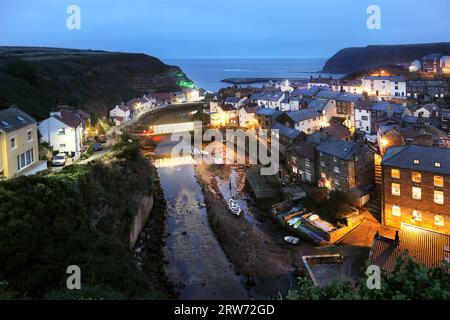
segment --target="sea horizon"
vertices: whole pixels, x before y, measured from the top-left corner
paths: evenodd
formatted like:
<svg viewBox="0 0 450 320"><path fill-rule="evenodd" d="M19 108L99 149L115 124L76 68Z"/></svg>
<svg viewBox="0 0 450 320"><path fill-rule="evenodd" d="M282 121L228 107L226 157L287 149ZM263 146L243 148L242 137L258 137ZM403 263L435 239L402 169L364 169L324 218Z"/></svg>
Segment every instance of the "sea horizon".
<svg viewBox="0 0 450 320"><path fill-rule="evenodd" d="M205 58L207 59L195 58L191 59L185 58L181 59L162 59L163 62L171 65L175 65L181 68L191 80L195 83L197 87L214 92L220 89L231 85L221 81L228 78L308 78L315 75L330 76L336 77L340 75L325 73L321 72L325 63L329 59L325 58L258 58L253 59L239 58Z"/></svg>

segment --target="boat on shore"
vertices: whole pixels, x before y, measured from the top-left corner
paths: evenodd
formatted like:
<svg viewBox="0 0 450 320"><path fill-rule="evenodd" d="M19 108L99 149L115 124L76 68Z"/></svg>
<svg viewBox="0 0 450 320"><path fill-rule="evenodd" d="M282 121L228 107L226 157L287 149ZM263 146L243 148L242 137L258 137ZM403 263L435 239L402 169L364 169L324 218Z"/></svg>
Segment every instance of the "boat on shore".
<svg viewBox="0 0 450 320"><path fill-rule="evenodd" d="M229 210L235 215L239 216L240 215L242 211L239 205L236 200L232 199L230 199L228 203Z"/></svg>

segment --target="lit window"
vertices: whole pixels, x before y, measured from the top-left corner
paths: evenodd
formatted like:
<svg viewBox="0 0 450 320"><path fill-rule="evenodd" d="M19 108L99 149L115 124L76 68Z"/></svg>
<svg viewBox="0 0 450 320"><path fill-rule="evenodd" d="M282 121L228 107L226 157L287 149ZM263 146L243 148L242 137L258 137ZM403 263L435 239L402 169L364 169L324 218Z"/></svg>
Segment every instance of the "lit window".
<svg viewBox="0 0 450 320"><path fill-rule="evenodd" d="M412 198L416 200L420 200L422 199L421 188L419 187L413 187L412 190Z"/></svg>
<svg viewBox="0 0 450 320"><path fill-rule="evenodd" d="M416 210L415 209L412 213L413 218L412 219L413 221L417 221L418 222L422 221L422 216L421 212L420 212Z"/></svg>
<svg viewBox="0 0 450 320"><path fill-rule="evenodd" d="M441 187L441 189L444 185L444 178L441 176L434 176L434 186L437 187Z"/></svg>
<svg viewBox="0 0 450 320"><path fill-rule="evenodd" d="M434 193L434 203L443 205L444 203L444 195L443 191L435 190Z"/></svg>
<svg viewBox="0 0 450 320"><path fill-rule="evenodd" d="M340 171L339 167L335 166L334 168L334 172L339 174L340 172Z"/></svg>
<svg viewBox="0 0 450 320"><path fill-rule="evenodd" d="M400 196L400 184L396 183L392 183L392 195L399 196Z"/></svg>
<svg viewBox="0 0 450 320"><path fill-rule="evenodd" d="M439 162L435 162L434 165L436 168L441 168L441 163Z"/></svg>
<svg viewBox="0 0 450 320"><path fill-rule="evenodd" d="M413 160L414 165L420 165L420 160L415 159L414 162Z"/></svg>
<svg viewBox="0 0 450 320"><path fill-rule="evenodd" d="M60 128L58 131L58 135L65 135L65 128Z"/></svg>
<svg viewBox="0 0 450 320"><path fill-rule="evenodd" d="M401 208L399 206L393 205L392 208L392 215L395 216L400 217L401 215Z"/></svg>
<svg viewBox="0 0 450 320"><path fill-rule="evenodd" d="M435 224L438 226L444 226L444 216L440 215L435 215Z"/></svg>
<svg viewBox="0 0 450 320"><path fill-rule="evenodd" d="M325 163L322 161L320 161L320 165L321 167L325 167Z"/></svg>
<svg viewBox="0 0 450 320"><path fill-rule="evenodd" d="M421 173L419 172L412 172L412 181L416 183L421 183Z"/></svg>
<svg viewBox="0 0 450 320"><path fill-rule="evenodd" d="M10 139L11 149L12 150L16 149L17 145L16 144L16 137L13 137Z"/></svg>
<svg viewBox="0 0 450 320"><path fill-rule="evenodd" d="M391 177L395 179L400 179L400 170L398 169L391 169Z"/></svg>
<svg viewBox="0 0 450 320"><path fill-rule="evenodd" d="M323 172L321 172L321 178L326 179L326 174Z"/></svg>

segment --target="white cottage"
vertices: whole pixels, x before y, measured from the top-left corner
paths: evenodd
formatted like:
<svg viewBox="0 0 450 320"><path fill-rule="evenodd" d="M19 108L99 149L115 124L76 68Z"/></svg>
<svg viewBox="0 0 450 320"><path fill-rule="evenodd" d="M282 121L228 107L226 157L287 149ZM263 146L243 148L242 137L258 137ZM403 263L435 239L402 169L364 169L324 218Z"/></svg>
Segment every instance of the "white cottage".
<svg viewBox="0 0 450 320"><path fill-rule="evenodd" d="M121 125L131 120L131 111L129 107L125 105L121 104L123 105L117 106L109 112L110 118L112 122L116 125Z"/></svg>
<svg viewBox="0 0 450 320"><path fill-rule="evenodd" d="M38 129L42 136L41 140L48 143L53 149L55 151L70 154L72 157L81 152L83 140L83 128L81 119L74 114L68 111L51 112L51 113L49 118L39 123Z"/></svg>

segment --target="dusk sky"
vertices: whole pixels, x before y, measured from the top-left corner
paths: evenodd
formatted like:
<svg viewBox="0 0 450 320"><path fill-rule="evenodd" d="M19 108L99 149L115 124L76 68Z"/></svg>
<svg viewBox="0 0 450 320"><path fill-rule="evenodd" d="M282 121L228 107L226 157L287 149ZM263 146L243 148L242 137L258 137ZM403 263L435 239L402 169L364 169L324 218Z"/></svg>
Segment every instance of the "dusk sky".
<svg viewBox="0 0 450 320"><path fill-rule="evenodd" d="M411 1L373 0L317 0L311 1L293 0L108 0L0 0L0 45L41 46L62 47L130 52L141 52L163 58L327 58L342 48L352 46L364 46L370 44L394 44L450 41L450 0ZM66 10L71 3L81 8L81 30L69 30L66 26L67 15ZM367 7L374 4L381 8L381 30L370 30L366 27Z"/></svg>

